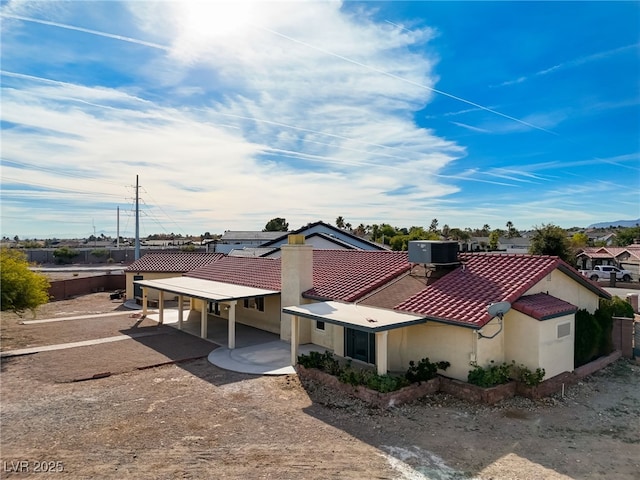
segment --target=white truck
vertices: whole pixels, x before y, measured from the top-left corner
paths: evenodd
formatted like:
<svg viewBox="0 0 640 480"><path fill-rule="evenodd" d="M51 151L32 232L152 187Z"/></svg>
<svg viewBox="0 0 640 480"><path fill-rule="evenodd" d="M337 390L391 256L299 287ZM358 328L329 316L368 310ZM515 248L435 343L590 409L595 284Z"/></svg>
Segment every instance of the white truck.
<svg viewBox="0 0 640 480"><path fill-rule="evenodd" d="M615 276L618 281L630 282L632 279L632 272L617 267L612 265L595 265L592 270L578 270L582 275L594 281L606 280L610 279L611 272L615 272Z"/></svg>

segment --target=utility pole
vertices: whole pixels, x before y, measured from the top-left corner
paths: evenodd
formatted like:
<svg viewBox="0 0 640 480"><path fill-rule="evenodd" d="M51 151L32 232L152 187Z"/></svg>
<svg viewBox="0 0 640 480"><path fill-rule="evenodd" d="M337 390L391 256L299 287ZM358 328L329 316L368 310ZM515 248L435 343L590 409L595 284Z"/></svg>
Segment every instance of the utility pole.
<svg viewBox="0 0 640 480"><path fill-rule="evenodd" d="M136 192L135 203L136 207L135 210L135 241L134 260L138 260L140 257L140 249L139 226L139 196L138 192L139 188L138 175L136 175Z"/></svg>
<svg viewBox="0 0 640 480"><path fill-rule="evenodd" d="M117 208L117 233L116 246L119 251L120 245L119 239L120 237L120 233L119 235L120 229L120 218L119 205Z"/></svg>

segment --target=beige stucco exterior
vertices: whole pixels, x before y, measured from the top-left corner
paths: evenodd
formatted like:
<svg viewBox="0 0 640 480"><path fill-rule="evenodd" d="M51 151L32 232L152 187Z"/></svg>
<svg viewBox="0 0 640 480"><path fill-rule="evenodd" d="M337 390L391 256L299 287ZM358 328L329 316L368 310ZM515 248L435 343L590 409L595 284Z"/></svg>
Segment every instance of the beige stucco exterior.
<svg viewBox="0 0 640 480"><path fill-rule="evenodd" d="M509 361L513 360L519 365L524 365L533 371L537 368L545 368L545 378L549 378L567 371L574 371L574 315L572 314L540 321L518 312L514 313L505 324L506 356ZM562 329L568 331L567 335L559 336L558 325L565 325Z"/></svg>
<svg viewBox="0 0 640 480"><path fill-rule="evenodd" d="M428 357L431 362L447 361L452 365L445 372L446 376L462 380L466 380L469 369L470 356L474 351L475 346L474 341L475 332L469 328L433 322L427 322L426 324L416 325L390 331L388 341L388 352L389 370L396 372L405 372L409 366L410 360L417 362L424 358Z"/></svg>
<svg viewBox="0 0 640 480"><path fill-rule="evenodd" d="M556 269L526 292L524 295L530 295L538 293L547 293L581 308L587 310L593 314L599 306L599 296L562 272Z"/></svg>
<svg viewBox="0 0 640 480"><path fill-rule="evenodd" d="M126 299L134 299L134 276L142 276L144 280L154 280L168 278L179 277L183 275L172 272L126 272ZM147 293L148 300L159 300L159 291L152 289L147 289L148 295ZM167 293L165 293L164 298L165 301L173 300L178 296Z"/></svg>

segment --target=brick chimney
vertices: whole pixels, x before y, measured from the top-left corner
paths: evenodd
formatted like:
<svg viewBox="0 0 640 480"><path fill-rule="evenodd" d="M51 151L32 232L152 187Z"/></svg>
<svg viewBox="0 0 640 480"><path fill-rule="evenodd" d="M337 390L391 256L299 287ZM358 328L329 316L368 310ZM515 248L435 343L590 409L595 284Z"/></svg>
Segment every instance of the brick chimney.
<svg viewBox="0 0 640 480"><path fill-rule="evenodd" d="M305 235L288 235L288 244L281 246L281 307L293 306L307 303L302 297L303 292L313 287L313 246L305 244ZM291 340L291 315L281 313L281 339L287 341ZM311 342L311 321L300 321L300 344Z"/></svg>

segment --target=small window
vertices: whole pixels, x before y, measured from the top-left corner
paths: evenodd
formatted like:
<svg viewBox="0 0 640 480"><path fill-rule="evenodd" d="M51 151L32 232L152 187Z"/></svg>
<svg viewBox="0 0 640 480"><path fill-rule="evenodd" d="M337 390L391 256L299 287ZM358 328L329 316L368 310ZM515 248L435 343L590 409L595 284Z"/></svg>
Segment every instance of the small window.
<svg viewBox="0 0 640 480"><path fill-rule="evenodd" d="M557 339L562 338L570 335L571 333L571 324L567 322L567 323L558 324L557 327Z"/></svg>
<svg viewBox="0 0 640 480"><path fill-rule="evenodd" d="M255 297L253 298L245 298L244 301L244 308L251 309L255 309L262 312L264 311L264 297Z"/></svg>
<svg viewBox="0 0 640 480"><path fill-rule="evenodd" d="M209 307L208 312L219 316L220 314L220 310L219 303L217 302L209 302Z"/></svg>
<svg viewBox="0 0 640 480"><path fill-rule="evenodd" d="M256 297L255 300L255 308L259 311L263 312L264 310L264 297Z"/></svg>
<svg viewBox="0 0 640 480"><path fill-rule="evenodd" d="M325 322L321 321L316 321L316 329L321 330L325 330Z"/></svg>

